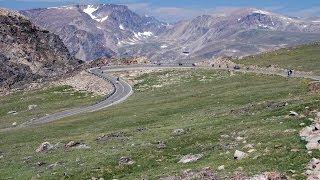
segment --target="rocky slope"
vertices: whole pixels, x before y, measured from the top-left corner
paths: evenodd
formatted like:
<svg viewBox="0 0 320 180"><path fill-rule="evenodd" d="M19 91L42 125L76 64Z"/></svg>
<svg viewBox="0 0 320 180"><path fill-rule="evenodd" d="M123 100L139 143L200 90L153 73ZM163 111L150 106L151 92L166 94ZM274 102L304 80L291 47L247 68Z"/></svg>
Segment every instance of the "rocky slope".
<svg viewBox="0 0 320 180"><path fill-rule="evenodd" d="M36 80L57 77L73 70L79 63L76 59L71 56L68 50L58 36L38 27L33 24L24 16L18 13L4 9L0 9L0 91L17 87L31 82Z"/></svg>
<svg viewBox="0 0 320 180"><path fill-rule="evenodd" d="M139 15L129 10L128 7L120 5L103 4L99 5L84 5L59 7L21 11L21 13L29 17L35 23L59 35L70 51L74 55L78 58L84 60L93 60L97 58L115 56L118 52L118 48L123 45L132 45L139 42L144 42L158 34L165 28L164 24L152 17L139 16Z"/></svg>
<svg viewBox="0 0 320 180"><path fill-rule="evenodd" d="M47 28L60 35L71 52L79 58L87 60L92 60L101 57L117 56L115 57L144 56L149 58L153 61L171 62L203 60L219 56L242 56L279 48L317 41L320 41L320 21L316 18L301 19L297 18L289 17L274 13L251 8L236 10L217 15L203 15L187 21L182 21L172 25L165 24L151 17L140 16L129 10L126 6L112 5L97 5L69 6L53 8L22 11L22 13L31 18L34 22L43 27Z"/></svg>

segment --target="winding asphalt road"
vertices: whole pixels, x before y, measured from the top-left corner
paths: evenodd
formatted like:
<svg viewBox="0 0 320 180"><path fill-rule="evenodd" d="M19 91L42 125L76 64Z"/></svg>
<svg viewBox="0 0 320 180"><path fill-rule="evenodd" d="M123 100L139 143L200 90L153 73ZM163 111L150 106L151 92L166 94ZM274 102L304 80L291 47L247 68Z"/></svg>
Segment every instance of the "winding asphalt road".
<svg viewBox="0 0 320 180"><path fill-rule="evenodd" d="M137 65L125 66L108 66L101 69L95 68L88 69L88 73L89 72L93 74L110 82L114 87L114 91L108 96L103 100L93 105L87 107L77 108L55 113L50 115L45 116L34 120L28 121L20 126L27 126L41 124L50 122L74 115L82 113L92 112L100 110L119 103L125 100L133 93L132 88L127 82L121 79L117 82L117 78L106 74L103 72L110 72L128 70L137 70L160 69L200 69L198 68L205 69L227 69L225 68L219 68L199 66L193 66L190 64L184 64L183 66L168 64L164 64L160 66L154 65L146 65L142 66ZM286 72L281 73L261 71L255 70L246 70L242 69L240 70L235 70L233 71L247 72L251 72L259 74L276 75L287 77ZM313 76L297 74L294 74L290 77L305 78L316 80L320 82L320 76Z"/></svg>
<svg viewBox="0 0 320 180"><path fill-rule="evenodd" d="M103 73L103 71L97 68L92 68L87 71L99 77L104 79L109 82L114 86L114 91L103 100L93 105L86 107L79 108L67 110L49 115L33 120L27 122L22 125L33 125L46 123L54 121L63 118L82 113L92 112L100 110L119 103L125 100L126 99L133 93L132 88L127 82L121 79L117 82L117 78Z"/></svg>

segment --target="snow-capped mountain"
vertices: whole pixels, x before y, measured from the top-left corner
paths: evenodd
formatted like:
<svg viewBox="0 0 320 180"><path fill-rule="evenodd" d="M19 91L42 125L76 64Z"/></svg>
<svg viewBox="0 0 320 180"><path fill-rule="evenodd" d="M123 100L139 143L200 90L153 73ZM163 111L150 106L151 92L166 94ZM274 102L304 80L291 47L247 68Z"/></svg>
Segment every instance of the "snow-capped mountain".
<svg viewBox="0 0 320 180"><path fill-rule="evenodd" d="M149 43L147 47L141 47L133 46L125 48L127 52L140 52L141 54L142 49L147 49L146 55L150 57L154 60L175 61L180 61L181 59L190 60L196 60L206 58L210 58L218 56L241 56L250 54L254 54L268 50L316 41L320 41L320 22L315 19L304 19L289 17L274 13L251 8L247 8L224 13L217 15L203 15L195 18L189 21L182 21L167 27L167 30L157 36L159 36L153 43ZM189 53L185 55L186 50ZM149 52L158 52L153 54Z"/></svg>
<svg viewBox="0 0 320 180"><path fill-rule="evenodd" d="M35 9L20 12L28 17L38 25L48 29L57 34L61 37L68 48L77 58L84 60L92 60L101 57L108 57L116 55L119 47L126 45L132 45L142 43L162 32L165 27L165 25L152 17L139 16L139 15L129 10L126 6L106 4L102 4L100 5L85 5L71 6L55 7L43 9Z"/></svg>
<svg viewBox="0 0 320 180"><path fill-rule="evenodd" d="M252 8L240 9L215 15L202 15L191 20L178 22L172 25L163 23L152 17L141 16L131 11L124 5L88 5L70 6L22 11L23 14L27 16L37 24L46 28L58 34L63 40L71 52L81 59L92 60L98 57L109 56L145 56L154 61L163 61L200 60L204 58L210 58L218 56L241 56L250 54L254 54L268 50L316 41L320 41L320 18L315 17L306 19L294 17L289 17L274 13Z"/></svg>

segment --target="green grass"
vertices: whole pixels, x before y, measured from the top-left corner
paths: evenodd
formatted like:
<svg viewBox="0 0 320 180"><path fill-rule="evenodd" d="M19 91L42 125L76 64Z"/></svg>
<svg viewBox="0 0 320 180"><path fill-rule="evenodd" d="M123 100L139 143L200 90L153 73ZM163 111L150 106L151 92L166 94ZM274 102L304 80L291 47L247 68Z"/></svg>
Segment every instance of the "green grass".
<svg viewBox="0 0 320 180"><path fill-rule="evenodd" d="M253 56L249 56L245 58L240 60L236 60L236 62L246 65L257 65L261 67L265 67L271 65L275 65L282 68L287 69L292 69L307 72L312 72L317 75L320 75L320 46L318 42L314 44L303 45L296 47L290 48L286 48Z"/></svg>
<svg viewBox="0 0 320 180"><path fill-rule="evenodd" d="M305 142L301 141L298 134L301 128L300 123L310 124L307 118L312 116L305 107L309 106L311 110L320 108L320 97L306 93L308 80L238 73L231 77L227 71L197 70L174 70L144 75L138 79L144 80L133 88L135 92L126 102L98 112L82 114L47 124L0 133L0 153L4 156L0 161L0 179L29 179L38 175L40 179L58 179L65 176L71 179L89 179L93 177L103 177L107 179L140 179L141 175L145 175L150 179L157 179L162 176L166 176L178 174L187 169L201 169L205 167L211 167L215 172L218 166L225 165L226 170L217 172L220 177L232 177L238 167L243 167L242 174L250 176L264 171L277 171L291 176L290 170L296 170L297 179L306 179L301 175L305 170L306 163L313 157L319 157L320 153L315 150L311 157L304 148ZM239 161L233 160L233 154L236 149L245 151L243 142L238 142L234 139L238 136L245 137L247 143L254 144L257 151L253 153L246 159ZM35 149L44 141L48 141L54 144L60 143L62 147L45 153L36 153ZM203 153L204 157L196 162L185 164L177 164L181 157L190 153ZM91 149L66 149L62 146L72 140L77 141L90 145ZM124 137L111 139L101 142L95 141L98 136L117 132L124 132ZM123 156L129 156L136 162L130 166L118 166L118 159ZM61 165L51 169L47 169L48 165L41 167L31 165L39 161L51 164L61 161ZM294 110L301 114L306 114L306 118L284 118L290 110ZM266 107L271 102L288 102L289 106L274 108ZM164 141L168 147L162 150L156 149L157 141ZM185 133L180 135L173 135L173 131L179 128L185 129ZM31 155L29 163L24 162L23 158ZM137 128L146 128L146 132L139 132ZM285 132L289 129L295 129L295 132ZM222 138L221 135L229 135L229 138ZM291 149L298 149L298 152L292 152Z"/></svg>
<svg viewBox="0 0 320 180"><path fill-rule="evenodd" d="M51 87L47 89L43 90L38 90L26 92L21 91L13 94L14 95L0 97L0 129L11 127L13 122L20 124L35 118L41 117L47 114L64 110L72 108L86 106L98 101L101 97L97 96L93 96L91 93L81 92L73 90L70 86L60 86L56 87ZM29 110L28 105L38 105L33 109ZM7 114L11 111L16 111L18 114Z"/></svg>

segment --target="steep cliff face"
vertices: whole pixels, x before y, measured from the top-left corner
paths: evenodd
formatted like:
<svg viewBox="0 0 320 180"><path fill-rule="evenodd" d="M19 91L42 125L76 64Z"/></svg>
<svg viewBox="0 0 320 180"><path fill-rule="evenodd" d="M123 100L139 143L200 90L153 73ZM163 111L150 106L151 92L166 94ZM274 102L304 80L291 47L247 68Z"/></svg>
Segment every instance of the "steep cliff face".
<svg viewBox="0 0 320 180"><path fill-rule="evenodd" d="M17 87L21 85L24 85L35 80L43 78L43 79L61 76L62 75L73 70L79 63L75 58L71 56L68 50L58 36L36 26L30 22L27 18L20 14L6 9L0 9L0 89L7 89Z"/></svg>

